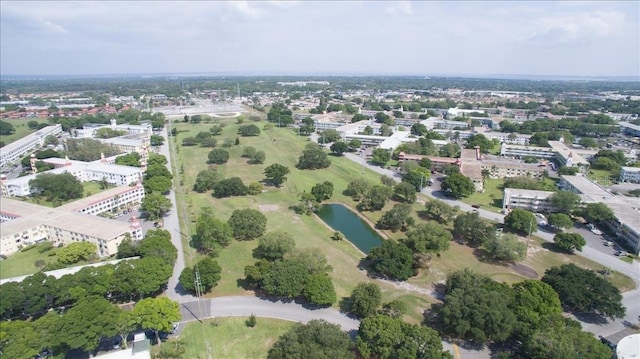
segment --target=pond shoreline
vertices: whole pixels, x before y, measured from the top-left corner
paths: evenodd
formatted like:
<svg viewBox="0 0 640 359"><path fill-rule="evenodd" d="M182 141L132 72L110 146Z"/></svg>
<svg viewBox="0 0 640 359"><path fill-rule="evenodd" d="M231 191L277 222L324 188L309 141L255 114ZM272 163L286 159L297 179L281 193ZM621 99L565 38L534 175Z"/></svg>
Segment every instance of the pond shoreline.
<svg viewBox="0 0 640 359"><path fill-rule="evenodd" d="M390 237L385 233L375 228L375 224L361 213L350 206L342 202L326 202L322 205L340 205L344 207L363 221L364 221L366 225L376 233L384 240L389 240ZM326 227L332 231L338 231L331 226L327 223L316 213L312 213L315 219L322 223ZM353 247L365 256L367 256L357 245L350 240L345 238Z"/></svg>

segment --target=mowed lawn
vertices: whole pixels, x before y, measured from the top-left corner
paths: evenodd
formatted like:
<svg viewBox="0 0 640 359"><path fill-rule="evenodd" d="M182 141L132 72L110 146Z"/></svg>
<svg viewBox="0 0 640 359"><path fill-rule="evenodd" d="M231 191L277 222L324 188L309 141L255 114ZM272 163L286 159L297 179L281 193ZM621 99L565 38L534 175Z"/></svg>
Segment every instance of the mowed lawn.
<svg viewBox="0 0 640 359"><path fill-rule="evenodd" d="M0 136L0 139L5 145L15 141L28 135L36 131L35 129L31 129L26 125L30 121L36 121L39 123L47 123L47 119L43 118L22 118L18 119L2 119L2 121L7 122L13 125L15 131L13 134Z"/></svg>
<svg viewBox="0 0 640 359"><path fill-rule="evenodd" d="M178 339L182 342L185 349L184 358L205 358L209 357L216 358L240 359L251 358L266 358L268 351L279 337L289 331L296 323L287 321L267 318L257 318L257 324L253 328L246 326L245 321L249 318L243 317L233 317L208 320L203 323L195 322L188 323ZM173 339L162 344L162 346L174 345ZM210 349L210 354L207 350L207 344Z"/></svg>
<svg viewBox="0 0 640 359"><path fill-rule="evenodd" d="M320 170L299 170L294 167L304 147L309 142L303 137L299 137L292 129L272 128L264 131L257 137L240 137L240 145L227 148L231 156L227 164L212 166L228 177L236 176L242 178L245 184L264 180L264 168L273 163L279 163L288 167L291 172L280 189L265 185L264 192L258 195L220 199L213 198L210 192L201 194L193 191L192 187L198 172L207 168L207 155L211 148L184 147L180 145L183 138L196 135L199 131L207 131L213 124L179 124L174 125L179 131L176 144L179 149L175 166L177 182L182 183L177 192L179 201L186 198L190 234L195 233L195 222L202 207L211 207L218 218L227 221L234 209L251 208L262 210L268 220L267 231L282 230L292 233L298 248L317 248L324 253L333 269L331 275L339 299L348 295L358 282L372 281L379 285L383 292L383 301L402 300L410 308L405 320L418 323L422 320L422 311L436 301L429 295L434 283L442 283L450 272L460 269L469 268L510 284L527 278L512 266L478 261L477 250L453 242L450 249L439 256L433 256L430 267L404 283L391 283L370 279L358 266L364 255L347 241L337 242L330 240L332 230L314 216L298 215L288 208L297 202L297 194L310 190L313 185L328 180L334 184L333 202L341 202L355 209L357 203L342 193L353 179L364 176L373 183L380 183L380 175L366 169L362 175L362 167L347 159L330 156L332 163L329 168ZM241 286L245 266L255 262L252 253L258 243L254 241L233 241L216 259L223 269L221 282L207 295L216 296L252 294ZM523 263L535 269L540 279L547 267L574 260L578 256L568 256L540 249L534 255L533 250ZM244 146L253 146L266 152L266 162L261 165L250 165L241 156ZM226 120L228 124L221 135L216 137L220 146L225 138L235 139L238 125L232 120ZM382 211L360 213L373 224L382 216L383 212L392 208L395 202L390 201ZM406 237L403 232L384 232L390 239L399 240ZM424 207L420 204L414 204L416 224L424 220L416 213ZM580 257L581 264L590 268L599 268L597 264ZM187 261L191 266L196 258L195 251L191 250L191 257ZM497 190L502 180L496 180L491 185ZM257 122L261 130L267 122Z"/></svg>

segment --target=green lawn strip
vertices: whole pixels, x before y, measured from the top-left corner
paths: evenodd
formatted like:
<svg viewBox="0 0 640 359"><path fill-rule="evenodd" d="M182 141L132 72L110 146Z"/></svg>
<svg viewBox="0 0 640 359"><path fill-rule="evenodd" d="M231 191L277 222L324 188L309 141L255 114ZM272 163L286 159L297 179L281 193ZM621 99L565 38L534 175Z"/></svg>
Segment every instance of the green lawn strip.
<svg viewBox="0 0 640 359"><path fill-rule="evenodd" d="M40 245L23 252L17 252L13 254L6 259L0 261L0 277L2 279L34 274L39 271L35 265L36 260L44 260L46 264L57 262L57 258L55 255L51 256L48 254L57 252L59 248L53 248L43 253L38 252ZM81 261L79 262L68 266L68 267L84 265L88 263L85 261Z"/></svg>
<svg viewBox="0 0 640 359"><path fill-rule="evenodd" d="M230 317L211 320L206 320L204 324L197 322L187 323L179 338L186 350L183 358L206 358L210 356L207 350L207 344L209 345L211 357L216 358L240 359L249 358L266 358L268 351L277 339L297 323L287 321L267 318L257 318L257 323L255 327L251 328L245 325L246 317ZM161 345L172 345L173 339ZM153 350L157 351L158 347L154 345Z"/></svg>
<svg viewBox="0 0 640 359"><path fill-rule="evenodd" d="M501 179L486 179L484 182L484 193L476 192L465 198L461 199L462 202L472 205L479 205L483 209L499 213L502 208L503 188L504 181Z"/></svg>
<svg viewBox="0 0 640 359"><path fill-rule="evenodd" d="M587 173L587 177L598 183L602 185L611 185L615 184L613 181L616 177L613 172L604 170L590 169Z"/></svg>
<svg viewBox="0 0 640 359"><path fill-rule="evenodd" d="M579 251L575 254L568 254L560 252L551 251L543 248L542 246L547 247L553 245L534 236L532 236L529 246L528 256L523 262L536 270L541 279L547 269L555 266L559 266L565 264L573 263L583 268L591 269L599 273L606 267L579 255ZM636 288L633 279L617 271L613 271L610 275L604 276L622 292Z"/></svg>
<svg viewBox="0 0 640 359"><path fill-rule="evenodd" d="M36 129L31 129L26 125L30 121L36 121L39 123L47 123L47 119L39 118L20 118L18 119L3 119L1 120L11 124L14 128L15 132L10 135L4 135L0 138L6 145L24 137L36 131Z"/></svg>

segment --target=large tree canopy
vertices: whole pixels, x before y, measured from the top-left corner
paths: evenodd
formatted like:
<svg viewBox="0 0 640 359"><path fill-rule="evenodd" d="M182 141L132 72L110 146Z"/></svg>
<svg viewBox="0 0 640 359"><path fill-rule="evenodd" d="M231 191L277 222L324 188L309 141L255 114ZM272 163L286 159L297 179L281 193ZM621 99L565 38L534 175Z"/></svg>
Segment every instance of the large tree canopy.
<svg viewBox="0 0 640 359"><path fill-rule="evenodd" d="M83 188L82 184L75 176L68 172L59 174L47 173L38 174L35 179L29 180L29 185L34 192L38 195L45 196L48 201L52 201L57 200L64 201L72 199L81 198L83 193Z"/></svg>
<svg viewBox="0 0 640 359"><path fill-rule="evenodd" d="M441 340L436 331L430 328L407 323L401 320L384 315L377 315L365 318L361 322L356 340L356 346L360 355L365 358L390 359L396 358L409 359L441 359L452 358L451 354L443 351Z"/></svg>
<svg viewBox="0 0 640 359"><path fill-rule="evenodd" d="M268 353L267 359L306 359L310 358L323 359L351 359L355 357L352 351L353 344L347 333L342 331L339 325L329 323L323 320L312 320L306 324L298 325L278 339Z"/></svg>
<svg viewBox="0 0 640 359"><path fill-rule="evenodd" d="M546 271L542 281L550 285L559 295L562 304L568 311L580 311L591 312L614 319L624 317L626 309L622 304L622 296L617 288L607 280L599 276L593 271L580 268L573 264L567 264L558 267L554 267Z"/></svg>
<svg viewBox="0 0 640 359"><path fill-rule="evenodd" d="M262 236L266 229L267 218L259 211L254 209L246 208L244 209L235 210L232 214L228 222L233 232L234 239L242 240L250 240Z"/></svg>

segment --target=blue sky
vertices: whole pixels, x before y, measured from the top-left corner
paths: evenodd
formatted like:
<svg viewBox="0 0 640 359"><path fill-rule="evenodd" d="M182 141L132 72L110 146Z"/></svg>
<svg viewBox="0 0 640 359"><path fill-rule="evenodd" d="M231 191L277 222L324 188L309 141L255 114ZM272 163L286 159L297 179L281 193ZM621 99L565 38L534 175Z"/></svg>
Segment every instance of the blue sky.
<svg viewBox="0 0 640 359"><path fill-rule="evenodd" d="M403 1L354 1L350 2L324 1L130 2L73 2L51 1L34 2L1 0L0 5L0 74L24 75L169 73L292 74L356 74L477 75L640 76L640 2L589 1L541 2Z"/></svg>

